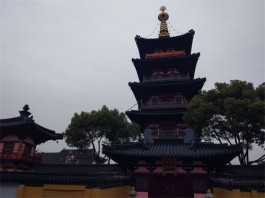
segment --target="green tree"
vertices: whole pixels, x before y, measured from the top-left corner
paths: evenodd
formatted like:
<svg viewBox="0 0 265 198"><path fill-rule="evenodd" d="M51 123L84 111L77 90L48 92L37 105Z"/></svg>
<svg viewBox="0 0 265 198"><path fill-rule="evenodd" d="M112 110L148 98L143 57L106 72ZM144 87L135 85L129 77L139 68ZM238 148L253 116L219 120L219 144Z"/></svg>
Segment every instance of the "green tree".
<svg viewBox="0 0 265 198"><path fill-rule="evenodd" d="M244 165L254 163L249 161L249 150L252 149L252 143L264 144L265 134L265 104L264 100L265 90L265 83L262 84L255 89L252 83L248 83L244 81L232 80L230 84L224 83L216 83L215 88L208 91L203 91L192 99L188 107L188 111L184 116L184 120L196 131L196 139L200 141L201 139L208 140L213 139L217 140L221 143L226 142L230 144L237 144L241 143L243 147L243 152L238 156L240 164ZM261 156L260 160L264 159L264 156Z"/></svg>
<svg viewBox="0 0 265 198"><path fill-rule="evenodd" d="M99 156L101 152L101 143L103 139L109 143L124 143L134 141L139 137L140 133L140 129L138 125L133 123L128 122L124 113L120 113L117 109L111 110L104 105L100 110L96 111L94 110L90 112L83 112L83 111L79 114L75 113L71 120L71 122L65 131L64 135L66 139L66 143L71 147L76 147L80 150L86 149L92 146L94 156L97 161L101 158Z"/></svg>

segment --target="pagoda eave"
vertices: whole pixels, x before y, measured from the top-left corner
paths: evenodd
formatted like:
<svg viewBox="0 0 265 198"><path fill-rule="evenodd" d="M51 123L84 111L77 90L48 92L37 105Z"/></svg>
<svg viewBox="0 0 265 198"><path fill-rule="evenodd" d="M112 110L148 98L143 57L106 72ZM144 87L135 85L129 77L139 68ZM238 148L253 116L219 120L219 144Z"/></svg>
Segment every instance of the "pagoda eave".
<svg viewBox="0 0 265 198"><path fill-rule="evenodd" d="M172 140L171 143L158 143L150 144L138 143L134 143L122 145L115 145L111 146L103 145L103 153L110 157L115 161L121 165L128 162L134 162L136 167L138 162L143 160L147 162L151 160L156 163L157 162L163 160L164 157L173 157L177 160L188 162L192 165L192 163L196 161L200 161L204 163L210 169L214 169L226 164L237 156L242 150L242 145L240 144L229 146L226 144L220 144L222 145L207 143L196 143L192 145L183 143L172 143Z"/></svg>
<svg viewBox="0 0 265 198"><path fill-rule="evenodd" d="M149 39L140 37L141 36L136 36L135 39L136 43L138 47L141 59L144 59L145 55L147 52L151 52L154 50L161 48L161 49L165 49L172 48L178 50L185 50L185 54L188 55L192 54L191 53L192 43L195 32L194 30L190 30L190 31L182 35L177 36L173 37L161 38L153 38Z"/></svg>
<svg viewBox="0 0 265 198"><path fill-rule="evenodd" d="M199 56L200 58L200 53L198 52L199 53L194 53L189 55L181 56L175 56L161 57L146 59L132 58L132 62L135 64L145 65L148 64L157 64L169 62L177 63L181 61L190 61L194 59L194 60L198 60Z"/></svg>
<svg viewBox="0 0 265 198"><path fill-rule="evenodd" d="M180 72L189 73L190 80L191 79L193 79L198 59L200 55L200 53L196 53L198 54L194 54L187 56L176 57L172 57L157 59L143 59L145 60L139 59L132 59L132 61L134 65L137 72L138 76L140 82L143 82L143 76L147 74L150 70L161 69L168 69L172 68L172 66L176 67Z"/></svg>
<svg viewBox="0 0 265 198"><path fill-rule="evenodd" d="M131 88L134 94L137 101L139 102L143 99L147 99L146 97L149 95L156 93L163 92L167 92L165 91L172 92L176 91L178 92L182 92L183 94L188 100L198 93L202 88L206 80L206 78L197 78L197 79L185 81L180 81L157 83L146 83L130 82L129 85Z"/></svg>
<svg viewBox="0 0 265 198"><path fill-rule="evenodd" d="M135 122L139 124L140 124L143 128L146 123L154 121L179 120L181 119L183 115L186 111L186 109L184 110L173 110L155 111L137 111L139 110L126 111L126 115L129 117L132 122Z"/></svg>

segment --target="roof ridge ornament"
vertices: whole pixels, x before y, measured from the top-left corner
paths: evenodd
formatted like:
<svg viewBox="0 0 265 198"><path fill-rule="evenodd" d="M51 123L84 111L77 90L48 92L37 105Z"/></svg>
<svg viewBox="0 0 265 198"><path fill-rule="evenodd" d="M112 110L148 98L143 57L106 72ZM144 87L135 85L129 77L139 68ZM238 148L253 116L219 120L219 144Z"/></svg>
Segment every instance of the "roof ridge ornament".
<svg viewBox="0 0 265 198"><path fill-rule="evenodd" d="M27 105L24 105L23 110L19 111L20 115L20 117L24 118L26 120L33 120L33 115L31 116L30 117L31 113L29 111L30 107L29 109L29 105L25 104Z"/></svg>
<svg viewBox="0 0 265 198"><path fill-rule="evenodd" d="M159 21L161 21L160 28L159 38L169 37L170 36L167 25L167 21L169 17L168 13L164 11L166 10L166 7L165 6L161 6L160 9L161 13L158 16Z"/></svg>

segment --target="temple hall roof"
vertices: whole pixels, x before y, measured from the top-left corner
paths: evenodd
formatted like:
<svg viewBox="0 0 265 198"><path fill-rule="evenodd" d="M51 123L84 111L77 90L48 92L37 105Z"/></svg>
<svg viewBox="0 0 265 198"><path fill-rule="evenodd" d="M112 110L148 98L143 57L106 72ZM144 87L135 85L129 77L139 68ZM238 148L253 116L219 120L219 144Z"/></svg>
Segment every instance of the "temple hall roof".
<svg viewBox="0 0 265 198"><path fill-rule="evenodd" d="M133 157L131 158L138 157L168 157L187 158L191 158L195 159L198 158L200 159L212 157L216 158L218 156L232 154L234 155L241 151L241 145L237 145L229 146L226 144L201 143L196 143L193 145L182 143L177 142L173 143L172 140L170 143L164 142L166 143L155 143L146 145L142 143L136 143L120 145L115 145L110 147L105 145L104 148L104 153L109 154L114 154L126 157Z"/></svg>
<svg viewBox="0 0 265 198"><path fill-rule="evenodd" d="M107 146L109 145L103 145L103 153L105 154L113 160L121 165L132 167L137 166L137 162L142 160L155 165L156 161L160 161L166 157L173 157L177 160L181 160L185 163L191 164L195 161L201 161L207 169L211 170L211 171L228 163L239 154L242 150L242 146L241 144L229 146L226 144L200 143L189 144L183 143L173 139L163 140L163 142L156 142L152 144L136 143L117 145Z"/></svg>
<svg viewBox="0 0 265 198"><path fill-rule="evenodd" d="M29 170L24 172L6 172L2 171L0 175L1 182L11 182L32 184L36 185L51 184L78 184L89 185L89 187L106 187L123 185L127 185L130 177L128 173L117 165L63 165L42 165L36 166Z"/></svg>
<svg viewBox="0 0 265 198"><path fill-rule="evenodd" d="M265 165L263 164L261 165L252 165L248 166L236 165L229 166L229 165L222 167L222 169L216 171L216 173L212 175L212 179L214 187L221 187L227 189L239 189L242 191L250 191L254 189L258 191L259 192L265 192Z"/></svg>

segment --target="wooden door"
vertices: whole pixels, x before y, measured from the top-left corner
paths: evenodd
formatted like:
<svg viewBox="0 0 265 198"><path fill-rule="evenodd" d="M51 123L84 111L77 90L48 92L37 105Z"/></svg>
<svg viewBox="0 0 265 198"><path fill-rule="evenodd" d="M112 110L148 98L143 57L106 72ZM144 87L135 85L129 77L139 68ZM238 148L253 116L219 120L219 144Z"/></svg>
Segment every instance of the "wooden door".
<svg viewBox="0 0 265 198"><path fill-rule="evenodd" d="M178 175L174 176L173 174L163 175L154 174L150 175L149 180L148 194L150 198L157 198L161 197L166 198L193 198L193 189L192 180L188 174Z"/></svg>

